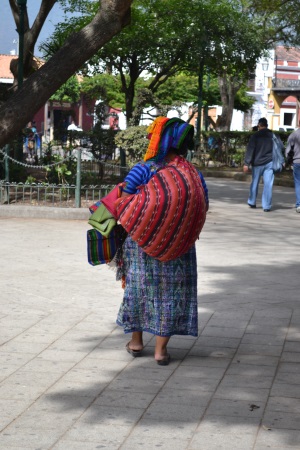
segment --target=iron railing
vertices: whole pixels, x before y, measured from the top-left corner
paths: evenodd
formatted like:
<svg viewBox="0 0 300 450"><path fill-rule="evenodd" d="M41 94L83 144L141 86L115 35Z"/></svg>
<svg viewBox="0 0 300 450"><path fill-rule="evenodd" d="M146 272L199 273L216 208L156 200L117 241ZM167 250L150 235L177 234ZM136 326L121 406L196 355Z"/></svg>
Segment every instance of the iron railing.
<svg viewBox="0 0 300 450"><path fill-rule="evenodd" d="M13 183L4 181L0 181L0 204L18 205L39 206L66 207L76 207L75 197L76 189L76 185L61 184L61 185L42 183ZM107 194L115 185L96 185L94 186L81 186L80 193L82 207L87 207L94 203Z"/></svg>
<svg viewBox="0 0 300 450"><path fill-rule="evenodd" d="M108 163L102 160L86 160L86 156L83 149L77 149L74 155L77 160L77 165L76 184L56 184L45 181L36 181L45 177L47 168L58 166L69 159L71 155L65 156L63 160L53 162L44 165L30 164L18 161L9 156L7 149L0 150L1 162L5 170L5 180L0 181L0 204L7 204L12 205L17 204L37 206L80 207L90 206L104 196L120 181L126 176L130 169L127 167L123 167L116 163ZM10 182L8 162L23 166L30 175L25 183ZM89 177L88 174L92 174L91 179L99 179L99 184L87 185Z"/></svg>

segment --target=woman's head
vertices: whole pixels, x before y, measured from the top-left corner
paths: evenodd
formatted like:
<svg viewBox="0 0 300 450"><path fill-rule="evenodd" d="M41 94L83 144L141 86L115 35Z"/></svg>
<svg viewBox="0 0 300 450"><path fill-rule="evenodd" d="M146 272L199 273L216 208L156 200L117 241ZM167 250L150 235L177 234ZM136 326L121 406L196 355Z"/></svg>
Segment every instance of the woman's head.
<svg viewBox="0 0 300 450"><path fill-rule="evenodd" d="M148 128L148 137L150 141L144 160L154 159L156 161L162 161L166 156L168 152L172 151L178 154L185 155L188 149L192 149L194 144L193 141L194 131L194 127L191 125L178 118L169 119L165 117L158 117Z"/></svg>

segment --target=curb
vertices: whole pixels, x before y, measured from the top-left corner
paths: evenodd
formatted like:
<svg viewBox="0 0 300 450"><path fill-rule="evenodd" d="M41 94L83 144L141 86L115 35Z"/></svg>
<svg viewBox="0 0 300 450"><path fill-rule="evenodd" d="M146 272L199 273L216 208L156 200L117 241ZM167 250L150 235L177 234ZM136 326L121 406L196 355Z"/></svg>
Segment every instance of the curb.
<svg viewBox="0 0 300 450"><path fill-rule="evenodd" d="M36 206L16 205L0 205L0 218L30 218L47 219L74 220L84 220L88 221L90 213L88 208L72 208Z"/></svg>
<svg viewBox="0 0 300 450"><path fill-rule="evenodd" d="M241 172L225 171L218 171L201 169L203 176L207 178L211 177L216 178L224 178L228 179L228 178L236 180L236 181L251 182L252 177L251 173L247 174ZM294 188L294 180L291 178L290 180L281 178L280 175L275 175L274 183L274 187L275 186L289 187Z"/></svg>

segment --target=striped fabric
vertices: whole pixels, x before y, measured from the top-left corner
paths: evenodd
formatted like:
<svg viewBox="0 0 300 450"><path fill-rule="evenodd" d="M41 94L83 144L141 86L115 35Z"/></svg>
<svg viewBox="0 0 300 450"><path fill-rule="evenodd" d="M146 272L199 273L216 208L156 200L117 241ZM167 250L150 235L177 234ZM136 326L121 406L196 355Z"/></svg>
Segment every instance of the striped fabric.
<svg viewBox="0 0 300 450"><path fill-rule="evenodd" d="M157 162L164 161L165 158L170 148L179 149L188 146L193 138L194 132L194 127L181 119L175 118L158 117L148 128L147 130L149 134L148 137L150 141L148 148L144 157L144 161L148 161L149 159L153 159Z"/></svg>
<svg viewBox="0 0 300 450"><path fill-rule="evenodd" d="M174 160L154 175L147 184L140 186L138 193L117 200L116 206L120 223L138 245L149 255L161 261L170 261L179 257L188 251L198 238L206 218L206 207L205 194L196 169L182 157L177 156Z"/></svg>
<svg viewBox="0 0 300 450"><path fill-rule="evenodd" d="M111 262L115 254L120 243L120 239L115 227L107 238L102 235L101 233L94 229L87 230L87 248L88 262L93 266L107 263Z"/></svg>

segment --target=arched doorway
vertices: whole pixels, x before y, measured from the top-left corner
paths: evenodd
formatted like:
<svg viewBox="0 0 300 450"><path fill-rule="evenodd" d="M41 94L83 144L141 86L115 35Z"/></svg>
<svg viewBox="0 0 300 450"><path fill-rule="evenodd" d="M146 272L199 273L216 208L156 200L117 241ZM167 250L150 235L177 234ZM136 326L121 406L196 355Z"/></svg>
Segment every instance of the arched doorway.
<svg viewBox="0 0 300 450"><path fill-rule="evenodd" d="M288 131L299 127L300 87L300 80L290 79L280 79L278 78L273 80L268 100L268 117L273 129L277 129L282 128L286 131Z"/></svg>

